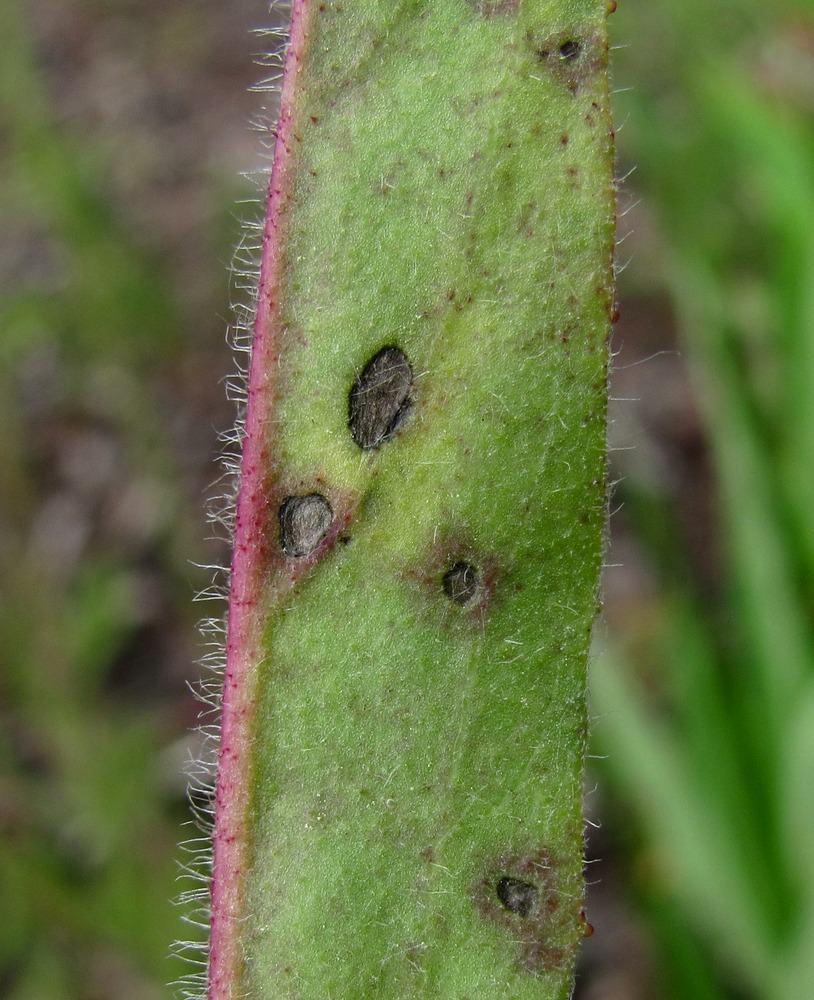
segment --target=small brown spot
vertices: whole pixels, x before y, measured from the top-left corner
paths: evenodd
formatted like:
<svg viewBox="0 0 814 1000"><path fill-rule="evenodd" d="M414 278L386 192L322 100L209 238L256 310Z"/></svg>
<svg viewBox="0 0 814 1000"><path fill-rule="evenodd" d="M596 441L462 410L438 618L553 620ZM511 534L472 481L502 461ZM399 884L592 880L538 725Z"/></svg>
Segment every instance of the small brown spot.
<svg viewBox="0 0 814 1000"><path fill-rule="evenodd" d="M292 496L286 498L279 508L280 544L283 551L287 556L298 557L309 556L316 550L326 535L333 519L333 510L327 499L320 494L315 493L300 497Z"/></svg>
<svg viewBox="0 0 814 1000"><path fill-rule="evenodd" d="M601 32L596 29L586 28L555 33L542 40L537 39L531 33L528 37L539 59L546 64L554 77L565 83L575 96L585 83L605 66L607 59L607 44Z"/></svg>
<svg viewBox="0 0 814 1000"><path fill-rule="evenodd" d="M396 346L386 346L367 363L351 390L349 398L349 427L354 441L364 450L375 449L394 436L403 425L412 408L410 393L413 383L413 372L405 353Z"/></svg>
<svg viewBox="0 0 814 1000"><path fill-rule="evenodd" d="M533 236L535 229L535 223L539 215L537 200L535 200L523 205L518 215L517 224L517 231L522 234L529 236Z"/></svg>
<svg viewBox="0 0 814 1000"><path fill-rule="evenodd" d="M444 574L442 584L444 592L449 599L462 606L471 604L481 595L483 587L481 577L476 568L469 563L463 562L458 562Z"/></svg>
<svg viewBox="0 0 814 1000"><path fill-rule="evenodd" d="M533 885L520 879L504 876L496 882L496 895L505 909L527 919L536 910L540 891Z"/></svg>
<svg viewBox="0 0 814 1000"><path fill-rule="evenodd" d="M422 972L422 966L421 962L423 954L426 950L427 946L423 941L419 943L411 943L404 952L405 958L408 963L416 972Z"/></svg>

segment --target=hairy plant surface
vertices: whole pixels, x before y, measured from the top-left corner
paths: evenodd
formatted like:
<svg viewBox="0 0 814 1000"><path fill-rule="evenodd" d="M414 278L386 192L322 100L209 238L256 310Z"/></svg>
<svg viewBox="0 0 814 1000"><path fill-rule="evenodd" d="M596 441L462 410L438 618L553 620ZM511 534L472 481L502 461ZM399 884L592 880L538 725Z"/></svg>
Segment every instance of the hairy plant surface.
<svg viewBox="0 0 814 1000"><path fill-rule="evenodd" d="M605 449L607 338L612 310L613 193L604 0L366 0L354 2L294 2L263 247L236 522L216 813L209 990L212 998L568 997L577 945L588 926L583 909L581 793L586 734L585 669L597 596L606 500Z"/></svg>

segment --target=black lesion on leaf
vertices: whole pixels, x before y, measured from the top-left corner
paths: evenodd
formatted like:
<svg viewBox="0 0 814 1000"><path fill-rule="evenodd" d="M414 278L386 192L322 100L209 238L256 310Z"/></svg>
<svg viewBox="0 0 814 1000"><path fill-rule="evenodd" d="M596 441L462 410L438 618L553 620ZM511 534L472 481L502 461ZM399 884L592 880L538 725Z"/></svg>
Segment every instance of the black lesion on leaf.
<svg viewBox="0 0 814 1000"><path fill-rule="evenodd" d="M407 357L401 349L395 346L386 346L379 351L365 366L351 390L349 398L349 427L354 441L364 450L376 449L392 437L402 427L412 408L410 394L413 384L413 372Z"/></svg>
<svg viewBox="0 0 814 1000"><path fill-rule="evenodd" d="M538 59L545 64L555 78L566 84L574 95L607 64L607 43L605 38L596 28L586 28L576 31L572 30L560 31L541 40L530 32L528 39L535 52Z"/></svg>
<svg viewBox="0 0 814 1000"><path fill-rule="evenodd" d="M510 876L502 876L497 882L495 887L497 896L503 907L510 912L527 919L536 911L539 895L538 889L530 883Z"/></svg>
<svg viewBox="0 0 814 1000"><path fill-rule="evenodd" d="M279 510L280 540L281 548L286 555L294 557L308 556L314 553L327 534L333 519L333 510L328 500L320 494L314 493L303 496L290 496L283 501Z"/></svg>
<svg viewBox="0 0 814 1000"><path fill-rule="evenodd" d="M579 890L579 872L570 871L571 863L565 867L544 846L526 853L502 855L487 865L481 877L473 884L472 898L482 916L505 929L507 943L516 949L519 968L535 977L546 971L564 971L572 967L578 944L585 932L585 922Z"/></svg>
<svg viewBox="0 0 814 1000"><path fill-rule="evenodd" d="M562 60L566 62L572 62L578 58L581 52L582 47L581 42L575 39L569 39L559 45L559 55Z"/></svg>
<svg viewBox="0 0 814 1000"><path fill-rule="evenodd" d="M442 582L444 592L451 601L460 605L468 605L473 603L481 596L483 589L483 584L481 576L478 571L472 564L465 562L456 562L444 575Z"/></svg>

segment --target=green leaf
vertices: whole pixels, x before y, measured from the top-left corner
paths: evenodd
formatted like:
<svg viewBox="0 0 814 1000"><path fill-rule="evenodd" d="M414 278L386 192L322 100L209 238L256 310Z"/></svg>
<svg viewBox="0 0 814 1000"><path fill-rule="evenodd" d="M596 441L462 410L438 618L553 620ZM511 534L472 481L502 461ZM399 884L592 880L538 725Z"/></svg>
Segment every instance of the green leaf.
<svg viewBox="0 0 814 1000"><path fill-rule="evenodd" d="M612 306L614 211L604 0L402 0L295 5L272 183L255 333L233 569L213 880L212 996L376 998L484 996L564 998L570 994L577 945L584 931L581 793L586 732L584 671L597 594L604 524L607 339Z"/></svg>

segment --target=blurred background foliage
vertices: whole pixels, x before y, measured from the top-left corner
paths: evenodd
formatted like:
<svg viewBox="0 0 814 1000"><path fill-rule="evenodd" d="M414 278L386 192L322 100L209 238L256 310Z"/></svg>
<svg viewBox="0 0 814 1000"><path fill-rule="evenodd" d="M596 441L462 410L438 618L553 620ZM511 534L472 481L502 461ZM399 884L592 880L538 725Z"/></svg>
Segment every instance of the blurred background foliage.
<svg viewBox="0 0 814 1000"><path fill-rule="evenodd" d="M245 126L262 102L246 88L263 73L251 61L260 44L247 30L268 21L262 0L1 0L0 10L0 748L0 997L16 1000L151 1000L172 995L166 984L185 971L168 955L172 940L189 935L175 906L178 842L190 836L182 764L194 752L198 707L184 683L196 676L195 593L209 584L210 572L195 567L227 558L203 521L204 497L216 474L217 434L233 420L220 383L233 366L224 340L230 297L227 266L250 208L235 204L252 190L238 175L261 165L260 138ZM612 20L620 179L619 322L614 331L611 477L616 481L604 616L592 665L594 748L589 770L589 916L597 931L584 947L577 987L578 1000L798 1000L814 995L814 225L814 11L804 0L621 0Z"/></svg>
<svg viewBox="0 0 814 1000"><path fill-rule="evenodd" d="M605 631L598 638L592 672L595 753L590 769L599 787L591 807L604 825L590 837L593 857L608 858L626 889L635 923L647 943L638 986L632 979L619 996L799 1000L814 995L814 397L814 27L811 4L776 0L674 4L627 0L614 17L615 66L620 175L637 168L621 186L620 263L631 262L620 276L621 323L617 329L611 436L615 489ZM600 915L605 887L594 887Z"/></svg>

